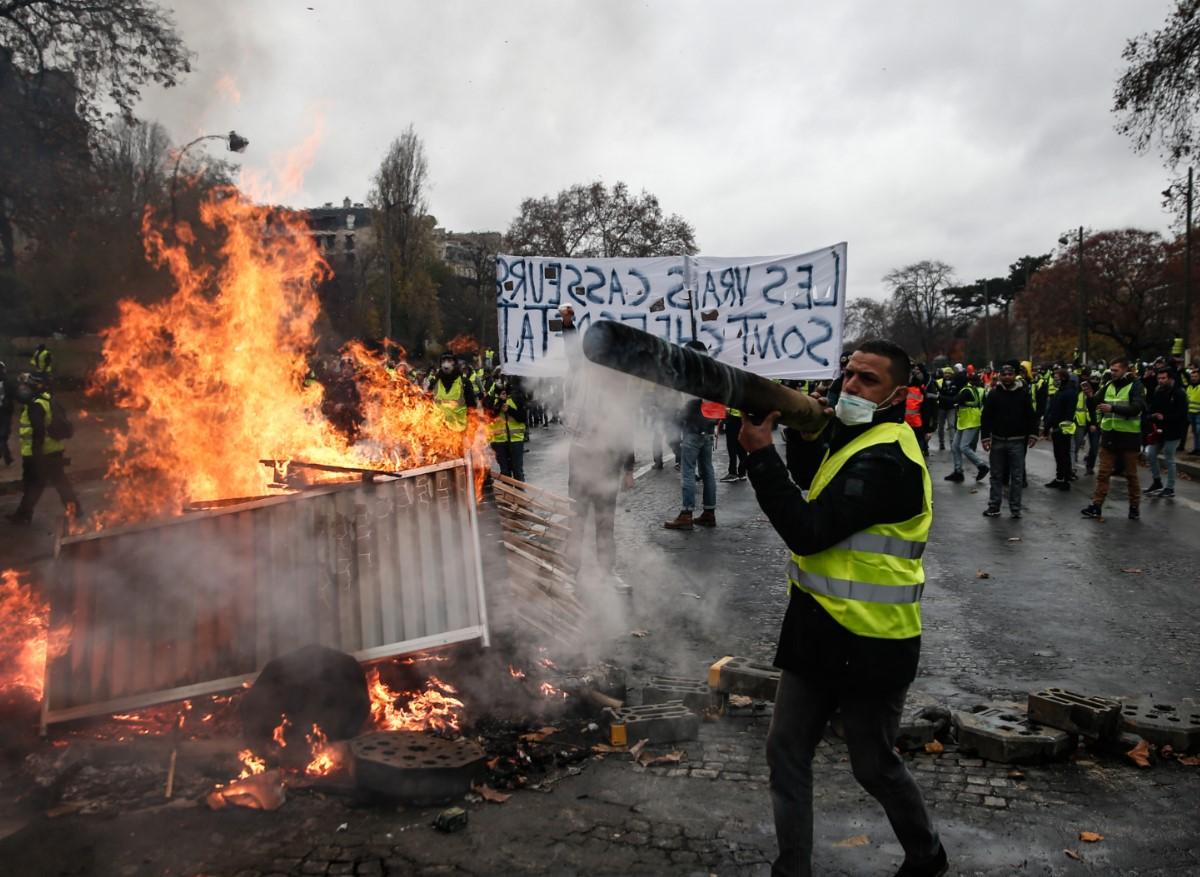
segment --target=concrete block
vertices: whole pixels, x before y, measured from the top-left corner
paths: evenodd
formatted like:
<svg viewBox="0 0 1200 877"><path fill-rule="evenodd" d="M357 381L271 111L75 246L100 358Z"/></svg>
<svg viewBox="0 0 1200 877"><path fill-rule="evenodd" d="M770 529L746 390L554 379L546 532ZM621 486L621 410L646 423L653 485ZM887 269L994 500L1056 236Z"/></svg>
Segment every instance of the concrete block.
<svg viewBox="0 0 1200 877"><path fill-rule="evenodd" d="M1189 752L1200 748L1200 707L1188 702L1172 704L1143 699L1124 703L1121 708L1121 728L1138 735L1154 745L1169 745L1178 752Z"/></svg>
<svg viewBox="0 0 1200 877"><path fill-rule="evenodd" d="M1076 748L1077 739L1070 733L1031 722L1017 710L1000 707L979 706L970 711L957 711L953 714L960 752L977 755L988 760L1003 763L1033 763L1063 758Z"/></svg>
<svg viewBox="0 0 1200 877"><path fill-rule="evenodd" d="M678 700L667 703L605 710L610 720L610 741L613 746L631 745L642 739L647 739L653 744L697 739L700 722L698 715L687 709L683 702Z"/></svg>
<svg viewBox="0 0 1200 877"><path fill-rule="evenodd" d="M417 732L401 731L381 731L363 735L351 741L355 782L361 788L408 803L423 805L449 802L467 794L473 781L482 775L487 753L477 744L466 739L448 740Z"/></svg>
<svg viewBox="0 0 1200 877"><path fill-rule="evenodd" d="M1071 733L1079 734L1092 739L1110 738L1117 734L1120 719L1121 705L1118 701L1101 697L1083 695L1058 688L1051 688L1028 695L1028 715L1030 720Z"/></svg>
<svg viewBox="0 0 1200 877"><path fill-rule="evenodd" d="M684 705L690 709L701 712L713 705L714 694L705 682L685 677L669 676L655 676L650 679L648 684L643 688L643 705L653 705L676 701L682 701Z"/></svg>
<svg viewBox="0 0 1200 877"><path fill-rule="evenodd" d="M733 656L726 656L709 667L708 684L711 689L722 694L736 694L763 700L774 701L781 672L772 666L752 661L746 658Z"/></svg>

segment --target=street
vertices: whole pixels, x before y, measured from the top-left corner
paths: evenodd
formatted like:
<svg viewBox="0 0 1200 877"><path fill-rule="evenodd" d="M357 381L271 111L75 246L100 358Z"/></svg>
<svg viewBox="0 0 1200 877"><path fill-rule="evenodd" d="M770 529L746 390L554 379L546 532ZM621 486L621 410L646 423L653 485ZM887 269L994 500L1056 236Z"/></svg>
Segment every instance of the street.
<svg viewBox="0 0 1200 877"><path fill-rule="evenodd" d="M644 768L620 755L591 760L547 789L520 791L504 804L469 803L470 825L458 834L438 835L429 825L438 808L355 807L336 796L296 795L278 812L210 811L194 803L150 804L103 816L30 814L6 799L0 858L21 865L9 873L149 875L616 873L766 873L775 848L763 750L769 711L746 709L701 727L699 739L677 746L688 754L681 765ZM1029 453L1029 487L1023 520L982 518L987 487L944 482L950 452L930 452L936 514L925 565L923 661L910 696L962 710L988 701L1023 704L1028 693L1051 685L1086 694L1153 698L1171 703L1197 697L1200 659L1195 529L1200 511L1200 487L1182 480L1177 500L1144 502L1141 522L1126 521L1120 484L1109 501L1113 516L1100 523L1079 518L1091 479L1082 477L1066 495L1039 487L1053 472L1049 450L1040 446ZM1143 771L1125 759L1080 751L1070 762L1018 768L960 755L951 743L944 752L907 755L950 854L954 874L1184 874L1199 870L1200 770L1163 759ZM786 551L758 509L749 482L719 485L716 530L672 533L660 525L678 510L679 481L670 464L656 472L639 459L640 478L619 503L618 569L634 589L631 599L605 592L589 594L597 633L589 647L627 670L632 692L654 674L705 678L707 665L727 654L770 662L786 600L782 572ZM815 867L820 874L891 874L903 856L880 809L854 782L842 743L830 734L817 753ZM554 428L533 430L526 467L529 481L561 492L565 484L563 436ZM1099 832L1102 842L1080 843L1080 831ZM723 441L715 465L724 472Z"/></svg>

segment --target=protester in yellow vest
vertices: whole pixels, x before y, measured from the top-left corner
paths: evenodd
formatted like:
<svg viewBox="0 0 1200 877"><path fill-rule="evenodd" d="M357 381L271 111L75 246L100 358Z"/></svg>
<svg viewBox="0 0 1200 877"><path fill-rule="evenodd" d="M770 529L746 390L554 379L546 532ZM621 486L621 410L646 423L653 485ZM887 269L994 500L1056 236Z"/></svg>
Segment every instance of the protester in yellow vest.
<svg viewBox="0 0 1200 877"><path fill-rule="evenodd" d="M525 480L523 462L526 433L526 396L521 387L519 378L509 378L498 373L484 396L484 407L493 418L489 424L489 441L502 475L521 481Z"/></svg>
<svg viewBox="0 0 1200 877"><path fill-rule="evenodd" d="M1188 402L1188 420L1192 430L1193 445L1190 455L1200 455L1200 370L1193 366L1188 372L1188 383L1185 389ZM1181 445L1181 451L1186 443L1186 436L1184 441Z"/></svg>
<svg viewBox="0 0 1200 877"><path fill-rule="evenodd" d="M1128 517L1132 520L1138 520L1141 494L1138 472L1138 460L1141 444L1141 419L1147 405L1144 385L1130 372L1128 359L1121 357L1110 362L1111 380L1099 391L1100 401L1096 408L1101 430L1101 449L1092 502L1080 512L1087 518L1102 518L1102 507L1109 490L1111 475L1118 459L1122 460L1128 489L1129 503Z"/></svg>
<svg viewBox="0 0 1200 877"><path fill-rule="evenodd" d="M1071 378L1069 370L1066 366L1058 366L1053 375L1052 392L1047 401L1043 422L1043 434L1050 436L1056 467L1055 478L1043 486L1069 492L1069 482L1075 478L1071 448L1077 425L1078 403L1082 393Z"/></svg>
<svg viewBox="0 0 1200 877"><path fill-rule="evenodd" d="M24 374L19 377L14 392L15 400L21 407L19 426L20 451L22 459L23 495L17 510L7 517L12 523L27 524L32 522L33 512L47 485L54 486L67 512L77 519L81 513L80 503L65 472L65 448L62 429L55 429L55 409L44 383L32 375ZM65 416L60 413L59 428L66 425Z"/></svg>
<svg viewBox="0 0 1200 877"><path fill-rule="evenodd" d="M955 400L956 408L950 412L956 419L951 434L951 444L953 471L943 479L952 482L962 482L966 479L963 470L963 459L968 459L976 468L975 482L980 482L987 476L990 470L987 462L976 451L981 425L981 412L985 392L978 374L971 374Z"/></svg>
<svg viewBox="0 0 1200 877"><path fill-rule="evenodd" d="M808 458L795 484L775 449L771 433L780 413L772 411L759 426L745 419L739 439L749 454L746 466L759 504L792 553L788 574L790 598L775 659L782 672L766 746L779 852L772 874L809 874L813 840L812 758L831 714L840 708L853 775L882 805L906 855L902 874L937 875L946 873L947 858L914 779L893 747L908 686L915 676L920 652L921 615L919 602L925 581L922 558L932 519L931 483L916 435L903 421L911 363L903 350L888 341L863 342L847 362L836 408L826 411L833 418L818 435L804 436Z"/></svg>
<svg viewBox="0 0 1200 877"><path fill-rule="evenodd" d="M450 428L456 431L465 433L468 423L468 411L476 406L476 397L470 382L460 374L454 356L448 353L441 357L439 371L431 377L427 388L440 408L443 417Z"/></svg>
<svg viewBox="0 0 1200 877"><path fill-rule="evenodd" d="M44 380L48 380L52 376L53 370L53 360L52 355L44 343L38 345L31 357L30 362L30 368L32 373L37 377Z"/></svg>

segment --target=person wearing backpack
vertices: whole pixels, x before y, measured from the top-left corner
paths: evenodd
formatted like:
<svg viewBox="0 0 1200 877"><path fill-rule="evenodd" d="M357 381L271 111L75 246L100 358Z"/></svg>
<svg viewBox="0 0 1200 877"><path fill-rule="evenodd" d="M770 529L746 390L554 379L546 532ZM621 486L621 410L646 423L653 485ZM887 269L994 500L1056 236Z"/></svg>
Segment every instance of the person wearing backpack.
<svg viewBox="0 0 1200 877"><path fill-rule="evenodd" d="M22 374L19 378L14 390L15 401L21 408L19 423L19 434L24 492L17 510L8 517L11 522L19 524L31 524L33 512L47 485L54 487L68 512L77 520L81 514L80 502L65 472L65 440L73 436L73 429L62 406L52 399L43 382L27 374Z"/></svg>
<svg viewBox="0 0 1200 877"><path fill-rule="evenodd" d="M681 413L681 470L682 498L681 511L677 517L664 523L665 528L675 530L693 530L695 525L715 528L716 484L713 457L715 428L726 416L726 408L721 404L694 398L686 403ZM697 466L703 485L703 512L694 518ZM685 346L707 356L707 347L701 341L691 341Z"/></svg>

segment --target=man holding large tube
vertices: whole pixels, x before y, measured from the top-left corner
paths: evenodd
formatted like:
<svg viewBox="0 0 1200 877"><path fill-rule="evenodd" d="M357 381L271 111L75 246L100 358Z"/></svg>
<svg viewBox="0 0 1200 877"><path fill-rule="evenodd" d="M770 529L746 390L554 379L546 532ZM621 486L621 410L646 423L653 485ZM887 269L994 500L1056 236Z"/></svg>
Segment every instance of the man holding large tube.
<svg viewBox="0 0 1200 877"><path fill-rule="evenodd" d="M922 559L932 519L931 483L917 439L903 419L911 363L903 350L888 341L860 344L847 365L836 409L826 409L826 426L804 436L797 486L773 446L772 430L781 413L773 411L758 425L747 419L738 438L748 453L747 469L760 506L793 554L788 569L790 599L774 664L782 670L767 747L779 855L771 873L778 875L810 875L813 840L812 756L831 714L839 707L855 778L883 807L906 854L898 876L941 875L948 871L946 855L913 777L893 748L908 687L915 677L920 651L921 617L919 600L924 586Z"/></svg>

